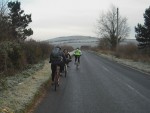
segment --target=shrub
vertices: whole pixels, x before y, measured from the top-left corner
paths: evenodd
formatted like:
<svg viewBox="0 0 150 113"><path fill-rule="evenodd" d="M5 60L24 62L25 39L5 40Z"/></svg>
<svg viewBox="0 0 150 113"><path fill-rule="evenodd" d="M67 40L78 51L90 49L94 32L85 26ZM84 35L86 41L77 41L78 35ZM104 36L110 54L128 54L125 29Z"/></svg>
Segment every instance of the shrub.
<svg viewBox="0 0 150 113"><path fill-rule="evenodd" d="M116 54L115 52L116 57L120 57L125 58L134 59L137 55L138 49L136 45L132 43L128 43L130 44L123 45L119 45L117 48Z"/></svg>
<svg viewBox="0 0 150 113"><path fill-rule="evenodd" d="M4 41L0 43L0 72L1 76L3 74L9 75L10 72L12 74L17 72L18 71L22 70L28 66L29 65L35 64L42 60L43 60L49 57L49 54L51 50L52 46L45 42L37 42L34 40L31 39L22 43L13 42L9 41Z"/></svg>
<svg viewBox="0 0 150 113"><path fill-rule="evenodd" d="M0 63L1 71L0 69L1 73L2 71L6 72L10 69L19 68L18 64L20 56L20 52L21 48L20 44L16 43L17 42L3 41L5 42L1 42L0 45L0 51L1 57L0 55L1 65Z"/></svg>

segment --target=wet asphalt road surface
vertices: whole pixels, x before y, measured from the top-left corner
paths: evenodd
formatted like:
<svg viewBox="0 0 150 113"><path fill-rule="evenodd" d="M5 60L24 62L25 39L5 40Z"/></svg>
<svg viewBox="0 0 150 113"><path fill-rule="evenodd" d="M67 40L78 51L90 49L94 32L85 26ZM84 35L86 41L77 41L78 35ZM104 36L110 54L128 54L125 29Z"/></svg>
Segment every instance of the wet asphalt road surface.
<svg viewBox="0 0 150 113"><path fill-rule="evenodd" d="M74 60L70 63L70 67L68 69L68 73L67 78L61 76L60 86L55 93L54 88L52 85L48 90L48 94L46 96L36 109L34 113L150 113L150 75L142 73L132 69L108 60L98 56L92 53L84 52L81 58L81 63L79 69L75 69Z"/></svg>

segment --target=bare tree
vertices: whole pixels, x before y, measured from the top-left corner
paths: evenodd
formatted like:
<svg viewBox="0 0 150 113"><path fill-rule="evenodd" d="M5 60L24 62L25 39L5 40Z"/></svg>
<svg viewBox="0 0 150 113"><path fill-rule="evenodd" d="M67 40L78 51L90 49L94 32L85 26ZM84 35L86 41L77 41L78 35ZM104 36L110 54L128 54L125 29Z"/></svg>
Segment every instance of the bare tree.
<svg viewBox="0 0 150 113"><path fill-rule="evenodd" d="M117 43L119 43L125 39L129 34L130 29L127 24L127 18L123 17L122 18L119 14L118 17L118 22L117 19L117 8L114 6L112 6L110 11L109 11L105 13L101 14L97 22L97 33L100 38L106 38L106 42L107 41L110 43L111 47L111 49L115 49L117 45ZM118 29L118 34L117 31L117 27ZM118 28L117 26L118 24Z"/></svg>

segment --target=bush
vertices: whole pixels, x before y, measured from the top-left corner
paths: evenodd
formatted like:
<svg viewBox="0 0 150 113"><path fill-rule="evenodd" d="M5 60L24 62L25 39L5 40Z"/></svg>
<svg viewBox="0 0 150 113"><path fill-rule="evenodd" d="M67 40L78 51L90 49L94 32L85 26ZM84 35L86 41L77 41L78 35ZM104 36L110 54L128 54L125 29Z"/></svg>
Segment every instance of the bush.
<svg viewBox="0 0 150 113"><path fill-rule="evenodd" d="M5 74L8 75L12 74L24 69L29 65L35 64L42 60L43 60L49 57L49 54L51 50L52 46L45 42L37 42L34 40L31 39L22 43L13 42L9 41L4 41L0 43L0 72L1 76Z"/></svg>
<svg viewBox="0 0 150 113"><path fill-rule="evenodd" d="M1 42L0 45L0 55L1 53L0 59L1 63L0 65L1 69L0 72L6 72L4 73L8 72L8 70L12 69L12 70L16 68L19 68L18 63L19 63L19 59L21 54L20 52L21 48L20 44L16 43L17 42L3 41L5 42Z"/></svg>
<svg viewBox="0 0 150 113"><path fill-rule="evenodd" d="M130 59L136 59L137 55L138 49L136 45L132 43L128 43L130 44L123 45L119 45L117 48L117 50L115 54L117 58L118 57Z"/></svg>
<svg viewBox="0 0 150 113"><path fill-rule="evenodd" d="M92 50L96 51L100 52L99 51L104 54L109 54L110 56L110 54L117 57L118 58L133 59L131 60L143 62L150 63L150 56L148 54L144 54L146 53L142 50L138 49L138 46L132 43L128 43L130 44L123 45L119 45L116 50L117 51L111 51L108 49L107 51L107 49L96 47L98 48L92 48Z"/></svg>

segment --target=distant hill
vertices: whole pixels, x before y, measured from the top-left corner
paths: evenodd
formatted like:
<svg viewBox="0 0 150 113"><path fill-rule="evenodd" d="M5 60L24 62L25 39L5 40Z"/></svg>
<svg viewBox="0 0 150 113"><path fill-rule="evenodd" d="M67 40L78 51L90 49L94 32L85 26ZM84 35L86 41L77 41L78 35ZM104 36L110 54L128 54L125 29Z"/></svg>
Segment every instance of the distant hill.
<svg viewBox="0 0 150 113"><path fill-rule="evenodd" d="M45 41L47 41L51 44L56 45L69 45L75 47L73 48L84 46L89 46L94 47L92 46L97 46L99 39L94 37L86 36L68 36L64 37L59 37L47 40Z"/></svg>
<svg viewBox="0 0 150 113"><path fill-rule="evenodd" d="M56 45L61 45L59 46L65 45L69 45L75 48L78 47L85 46L89 46L93 47L98 45L99 41L99 38L97 38L89 36L66 36L62 37L59 37L47 40L45 40L51 44ZM120 43L123 44L133 43L137 44L137 43L136 39L127 39L124 41Z"/></svg>

